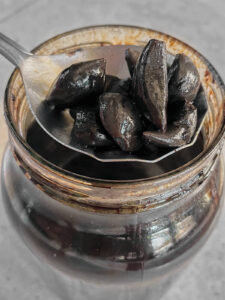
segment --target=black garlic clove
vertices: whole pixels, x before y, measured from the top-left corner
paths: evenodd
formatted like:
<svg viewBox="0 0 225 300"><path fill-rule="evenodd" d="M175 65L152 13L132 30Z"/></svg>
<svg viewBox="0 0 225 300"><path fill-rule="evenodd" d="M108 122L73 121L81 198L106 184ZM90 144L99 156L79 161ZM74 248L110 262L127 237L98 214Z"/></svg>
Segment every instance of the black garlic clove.
<svg viewBox="0 0 225 300"><path fill-rule="evenodd" d="M144 49L139 58L136 65L133 76L133 93L137 100L144 113L144 115L148 114L151 121L157 128L165 132L167 127L167 114L166 114L168 98L167 68L166 55L166 48L164 42L151 39Z"/></svg>
<svg viewBox="0 0 225 300"><path fill-rule="evenodd" d="M144 143L147 147L152 145L153 144L157 145L159 147L180 147L185 145L191 142L191 140L195 132L197 124L197 109L195 108L191 108L193 109L188 109L181 115L179 120L175 122L170 126L169 125L168 129L166 133L159 132L155 132L147 131L143 132L143 139Z"/></svg>
<svg viewBox="0 0 225 300"><path fill-rule="evenodd" d="M70 115L74 118L75 122L74 121L74 126L71 133L71 139L80 145L85 146L105 147L114 145L113 140L110 139L101 124L99 118L98 114L98 110L94 107L86 106L79 106L74 109L70 109Z"/></svg>
<svg viewBox="0 0 225 300"><path fill-rule="evenodd" d="M137 61L140 55L140 52L132 49L131 48L127 48L129 49L126 49L125 53L125 57L129 71L129 72L132 78L134 70L134 69Z"/></svg>
<svg viewBox="0 0 225 300"><path fill-rule="evenodd" d="M72 108L76 106L82 102L95 101L98 95L103 92L105 81L105 71L106 63L104 59L95 59L97 60L87 61L72 65L61 73L53 85L47 98L47 102L52 108L59 109Z"/></svg>
<svg viewBox="0 0 225 300"><path fill-rule="evenodd" d="M194 100L196 96L200 86L200 77L197 69L190 58L183 54L177 54L173 63L168 73L169 90L170 102L177 101L184 101L187 105L191 104Z"/></svg>
<svg viewBox="0 0 225 300"><path fill-rule="evenodd" d="M137 112L130 99L123 95L118 93L106 93L101 95L99 99L100 118L103 125L106 130L123 151L127 151L130 152L138 150L141 146L141 123L138 116Z"/></svg>

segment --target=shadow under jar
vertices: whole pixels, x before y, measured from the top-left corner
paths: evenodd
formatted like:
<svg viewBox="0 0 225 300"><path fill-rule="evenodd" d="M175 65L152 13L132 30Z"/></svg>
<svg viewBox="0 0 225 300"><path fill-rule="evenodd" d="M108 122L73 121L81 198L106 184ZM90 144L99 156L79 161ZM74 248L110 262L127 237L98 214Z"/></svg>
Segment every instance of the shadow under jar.
<svg viewBox="0 0 225 300"><path fill-rule="evenodd" d="M66 148L48 137L34 120L26 102L24 89L19 71L15 70L9 81L5 96L5 115L9 130L9 143L4 156L2 166L2 195L10 220L28 248L46 264L49 264L73 278L75 283L77 279L85 281L85 287L82 292L84 297L88 290L88 284L96 287L91 294L92 299L100 299L101 291L108 286L116 285L117 289L108 294L107 299L115 299L115 293L124 288L117 299L127 299L124 295L135 289L137 299L158 299L164 288L165 277L169 279L172 271L181 270L185 262L194 255L209 235L221 208L223 191L224 177L223 163L221 156L224 137L224 86L218 74L207 60L189 46L170 36L152 30L127 26L101 26L81 29L62 34L47 41L33 51L38 54L73 53L77 48L113 44L145 45L150 38L164 40L168 50L174 54L181 52L191 57L199 71L203 88L206 94L209 108L200 137L194 146L181 151L156 164L136 163L102 163ZM160 284L160 291L154 292L156 281ZM151 291L140 295L146 287L151 287ZM76 295L75 299L85 299Z"/></svg>

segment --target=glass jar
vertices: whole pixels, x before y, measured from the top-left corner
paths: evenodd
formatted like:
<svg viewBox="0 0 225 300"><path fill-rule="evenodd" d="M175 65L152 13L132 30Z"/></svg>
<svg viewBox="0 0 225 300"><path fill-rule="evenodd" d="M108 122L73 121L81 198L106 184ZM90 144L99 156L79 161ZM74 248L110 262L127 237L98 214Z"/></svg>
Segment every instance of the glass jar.
<svg viewBox="0 0 225 300"><path fill-rule="evenodd" d="M40 144L39 152L28 142L27 135L33 119L27 104L21 76L17 68L12 75L7 86L5 97L5 114L9 132L9 143L2 162L2 195L10 220L28 248L40 259L44 267L50 266L59 271L52 271L70 281L70 299L99 299L107 293L107 297L122 299L158 299L175 276L172 272L182 270L186 263L204 243L211 232L221 208L224 182L224 172L221 154L224 138L224 84L211 64L196 51L182 42L170 36L148 29L126 26L100 26L76 30L56 36L36 48L34 52L38 54L73 53L77 48L113 44L124 44L143 45L151 38L164 40L169 51L174 54L181 52L191 57L198 68L202 84L206 94L209 108L202 130L202 144L198 143L191 149L183 151L155 166L143 163L130 165L126 163L114 167L110 164L97 162L82 156L75 157L73 171L65 168L65 156L69 161L75 154L50 140L48 145ZM33 140L38 140L44 134L39 127L37 134L33 136ZM52 156L46 157L44 146L52 149ZM65 152L63 165L60 159ZM56 148L61 150L56 153Z"/></svg>

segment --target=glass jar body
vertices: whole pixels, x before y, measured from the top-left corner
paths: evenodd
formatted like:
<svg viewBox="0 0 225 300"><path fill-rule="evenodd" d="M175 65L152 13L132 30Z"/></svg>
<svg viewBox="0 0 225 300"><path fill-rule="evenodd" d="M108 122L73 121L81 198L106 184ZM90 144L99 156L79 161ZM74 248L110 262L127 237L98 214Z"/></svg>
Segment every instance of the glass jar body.
<svg viewBox="0 0 225 300"><path fill-rule="evenodd" d="M224 102L225 96L224 85L219 76L210 63L195 50L173 37L148 29L117 25L85 28L62 34L40 45L34 52L41 55L64 53L72 54L81 47L122 44L145 45L149 39L154 38L165 41L167 49L174 54L182 52L191 57L199 71L202 85L206 93L209 106L202 130L203 146L190 160L185 153L181 154L182 163L177 165L178 155L172 162L172 167L160 176L146 172L145 176L136 181L113 183L109 178L105 181L96 179L96 173L89 175L81 173L77 170L72 174L64 169L60 160L55 164L31 146L27 139L28 130L34 120L27 104L22 79L18 70L14 72L7 86L5 97L5 116L9 128L10 144L3 159L1 188L3 199L10 219L26 245L42 262L44 278L60 278L61 285L55 283L55 289L61 293L61 298L81 300L89 298L96 299L114 299L117 291L117 299L158 299L173 278L170 273L183 269L187 260L193 256L209 235L221 208L223 189L223 164L221 160L224 132ZM140 165L142 175L145 169ZM71 296L66 298L68 289Z"/></svg>
<svg viewBox="0 0 225 300"><path fill-rule="evenodd" d="M8 148L3 159L2 174L2 196L10 219L19 235L31 251L40 258L45 267L50 264L55 268L62 271L76 282L81 280L90 285L100 287L104 283L104 290L108 286L116 285L122 289L138 291L153 285L159 291L156 283L164 282L165 289L170 279L171 272L181 270L189 258L193 256L209 235L221 208L223 189L223 165L219 157L214 161L209 173L196 189L191 190L178 200L166 205L135 213L111 212L107 210L95 211L69 206L42 191L26 170L19 164L12 149Z"/></svg>

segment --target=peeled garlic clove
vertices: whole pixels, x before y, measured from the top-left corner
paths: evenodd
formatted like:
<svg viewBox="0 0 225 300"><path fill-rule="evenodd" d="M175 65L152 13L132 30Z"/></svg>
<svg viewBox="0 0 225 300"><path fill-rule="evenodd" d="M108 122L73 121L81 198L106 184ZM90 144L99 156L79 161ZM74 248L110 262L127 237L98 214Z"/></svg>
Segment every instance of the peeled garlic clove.
<svg viewBox="0 0 225 300"><path fill-rule="evenodd" d="M119 146L122 150L130 152L138 150L141 146L141 123L135 108L131 102L130 99L123 95L118 93L106 93L101 95L99 99L100 118L103 125L105 129L108 133Z"/></svg>
<svg viewBox="0 0 225 300"><path fill-rule="evenodd" d="M143 132L143 139L144 143L147 147L152 144L156 145L159 147L180 147L190 143L191 139L193 136L195 132L197 124L197 110L198 109L194 108L193 109L189 109L185 111L185 113L181 116L179 120L175 122L170 126L169 125L168 129L166 133L159 132L147 131Z"/></svg>
<svg viewBox="0 0 225 300"><path fill-rule="evenodd" d="M96 59L98 60L87 61L72 65L68 68L63 71L58 77L51 89L49 95L46 100L48 104L54 108L59 109L71 108L76 106L82 102L87 102L91 100L95 101L98 95L103 92L105 81L105 69L106 63L104 59Z"/></svg>
<svg viewBox="0 0 225 300"><path fill-rule="evenodd" d="M171 101L175 100L175 101L179 100L184 101L188 104L192 103L196 96L200 86L200 77L197 69L190 58L183 54L177 54L168 74L169 86L169 93Z"/></svg>
<svg viewBox="0 0 225 300"><path fill-rule="evenodd" d="M165 132L167 127L167 114L166 114L168 98L167 68L166 53L166 47L164 42L162 41L151 39L144 49L139 58L136 65L133 76L133 92L135 97L137 97L137 101L145 115L148 114L151 121L157 128L162 130L162 132Z"/></svg>

